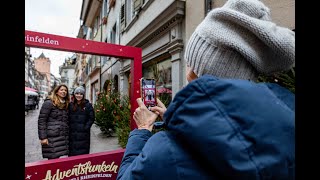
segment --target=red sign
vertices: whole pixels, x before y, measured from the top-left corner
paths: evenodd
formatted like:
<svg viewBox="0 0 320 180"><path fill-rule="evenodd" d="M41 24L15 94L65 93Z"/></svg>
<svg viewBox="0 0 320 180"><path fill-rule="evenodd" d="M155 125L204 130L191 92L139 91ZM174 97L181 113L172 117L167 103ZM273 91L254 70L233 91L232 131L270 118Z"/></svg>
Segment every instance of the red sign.
<svg viewBox="0 0 320 180"><path fill-rule="evenodd" d="M25 163L25 179L36 180L83 180L88 179L93 180L108 179L112 180L116 179L123 155L125 150L121 148L120 150L84 155L63 158L57 159L40 161L32 163Z"/></svg>

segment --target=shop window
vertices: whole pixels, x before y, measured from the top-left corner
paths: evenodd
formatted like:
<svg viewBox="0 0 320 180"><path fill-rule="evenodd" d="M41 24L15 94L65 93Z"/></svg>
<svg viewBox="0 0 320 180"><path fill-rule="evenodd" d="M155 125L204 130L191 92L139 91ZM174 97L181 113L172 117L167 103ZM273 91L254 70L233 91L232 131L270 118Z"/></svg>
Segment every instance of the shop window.
<svg viewBox="0 0 320 180"><path fill-rule="evenodd" d="M172 98L172 75L171 77L172 71L172 65L170 59L166 60L151 64L150 66L146 67L143 68L143 77L146 78L154 78L156 82L157 95L164 104L167 105L169 104Z"/></svg>

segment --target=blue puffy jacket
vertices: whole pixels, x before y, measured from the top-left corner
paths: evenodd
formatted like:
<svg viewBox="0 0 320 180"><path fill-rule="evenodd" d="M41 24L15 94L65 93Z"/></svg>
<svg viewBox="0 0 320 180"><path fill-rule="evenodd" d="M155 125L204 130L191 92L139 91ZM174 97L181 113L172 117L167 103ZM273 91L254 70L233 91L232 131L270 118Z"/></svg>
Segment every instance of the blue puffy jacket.
<svg viewBox="0 0 320 180"><path fill-rule="evenodd" d="M215 179L241 179L245 180L256 179L295 179L295 117L294 94L276 84L264 83L255 83L244 80L221 79L206 75L191 82L177 94L165 113L165 123L167 130L159 132L153 135L147 130L134 130L130 133L126 149L118 175L117 179L159 179L163 180L172 179L190 180Z"/></svg>

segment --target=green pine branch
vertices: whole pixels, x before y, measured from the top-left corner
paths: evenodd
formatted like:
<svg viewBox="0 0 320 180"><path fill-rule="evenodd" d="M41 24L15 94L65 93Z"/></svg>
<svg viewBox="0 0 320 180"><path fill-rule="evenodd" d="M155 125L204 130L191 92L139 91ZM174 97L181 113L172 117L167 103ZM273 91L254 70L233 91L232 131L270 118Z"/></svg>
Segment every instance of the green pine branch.
<svg viewBox="0 0 320 180"><path fill-rule="evenodd" d="M295 93L295 66L288 71L286 71L278 73L273 74L268 76L266 75L260 75L258 78L258 82L266 82L279 84L281 86L286 88L292 92L293 93Z"/></svg>

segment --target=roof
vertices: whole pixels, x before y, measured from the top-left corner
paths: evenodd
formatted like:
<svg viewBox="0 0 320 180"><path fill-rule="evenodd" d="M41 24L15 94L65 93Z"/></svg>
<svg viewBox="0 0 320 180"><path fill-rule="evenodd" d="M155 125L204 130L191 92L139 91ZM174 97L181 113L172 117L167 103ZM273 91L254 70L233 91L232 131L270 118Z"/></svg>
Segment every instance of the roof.
<svg viewBox="0 0 320 180"><path fill-rule="evenodd" d="M40 56L37 58L48 58L44 56L46 55L43 54L43 51Z"/></svg>

